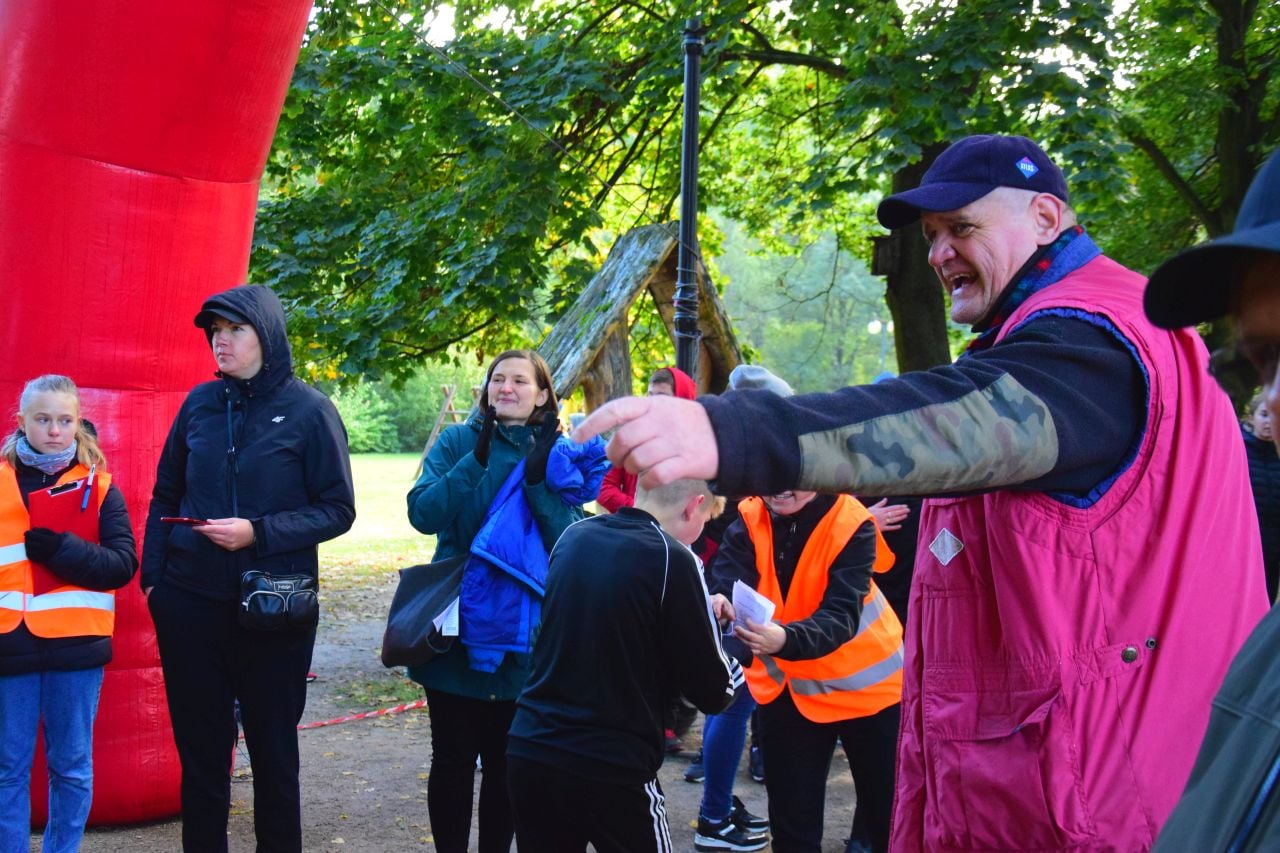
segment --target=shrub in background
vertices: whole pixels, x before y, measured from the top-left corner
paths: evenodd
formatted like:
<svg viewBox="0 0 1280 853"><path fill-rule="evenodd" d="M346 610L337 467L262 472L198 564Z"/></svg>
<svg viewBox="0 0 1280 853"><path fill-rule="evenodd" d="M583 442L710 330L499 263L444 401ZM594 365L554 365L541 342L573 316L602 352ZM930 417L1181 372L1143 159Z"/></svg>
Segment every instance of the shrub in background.
<svg viewBox="0 0 1280 853"><path fill-rule="evenodd" d="M334 389L330 395L342 418L347 430L350 450L354 453L377 452L394 452L400 449L396 426L390 414L392 407L374 385L361 381L352 387Z"/></svg>
<svg viewBox="0 0 1280 853"><path fill-rule="evenodd" d="M457 389L453 407L465 415L472 407L471 387L483 380L483 366L477 367L430 363L421 367L397 387L389 382L367 382L363 380L344 387L331 383L318 383L334 402L347 428L351 453L398 452L421 453L444 404L443 385L452 385ZM447 419L445 427L455 422Z"/></svg>

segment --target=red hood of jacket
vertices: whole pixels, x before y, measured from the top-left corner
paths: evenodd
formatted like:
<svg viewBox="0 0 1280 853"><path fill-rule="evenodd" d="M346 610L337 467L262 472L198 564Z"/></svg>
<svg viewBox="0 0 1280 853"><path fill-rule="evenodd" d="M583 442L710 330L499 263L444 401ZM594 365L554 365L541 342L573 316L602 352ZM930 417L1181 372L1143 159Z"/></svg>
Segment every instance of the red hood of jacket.
<svg viewBox="0 0 1280 853"><path fill-rule="evenodd" d="M678 368L673 366L665 368L671 373L674 378L675 382L674 388L675 392L675 396L683 399L692 400L696 399L697 393L697 386L693 379L687 374Z"/></svg>

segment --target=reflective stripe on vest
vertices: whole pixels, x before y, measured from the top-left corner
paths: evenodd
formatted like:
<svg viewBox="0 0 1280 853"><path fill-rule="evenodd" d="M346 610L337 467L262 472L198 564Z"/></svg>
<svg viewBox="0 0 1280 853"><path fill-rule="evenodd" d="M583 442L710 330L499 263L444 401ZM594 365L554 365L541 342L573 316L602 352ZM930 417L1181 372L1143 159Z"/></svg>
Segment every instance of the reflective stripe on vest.
<svg viewBox="0 0 1280 853"><path fill-rule="evenodd" d="M771 655L758 655L746 672L749 688L757 701L766 704L778 696L784 686L789 687L798 712L814 722L829 722L872 715L900 701L903 659L901 624L874 582L864 600L856 635L829 654L814 660L783 660ZM770 515L760 498L751 498L740 504L741 513L756 552L760 593L775 602L775 619L783 624L807 618L820 607L830 566L870 515L864 506L849 496L841 496L815 528L802 550L785 602L781 598L773 557L774 550ZM893 557L878 532L874 571L885 571L892 565Z"/></svg>
<svg viewBox="0 0 1280 853"><path fill-rule="evenodd" d="M91 608L114 613L115 605L114 595L109 592L101 592L75 588L68 590L28 596L26 608L28 612L53 610L59 608Z"/></svg>
<svg viewBox="0 0 1280 853"><path fill-rule="evenodd" d="M31 568L26 558L24 534L30 527L30 517L22 500L15 472L7 462L0 461L0 542L10 543L0 547L0 633L11 632L24 620L32 634L46 638L81 636L110 636L114 628L115 592L92 591L67 583L39 595L34 595ZM58 478L57 485L88 477L88 467L77 464ZM96 477L99 511L111 482L110 474L100 473Z"/></svg>

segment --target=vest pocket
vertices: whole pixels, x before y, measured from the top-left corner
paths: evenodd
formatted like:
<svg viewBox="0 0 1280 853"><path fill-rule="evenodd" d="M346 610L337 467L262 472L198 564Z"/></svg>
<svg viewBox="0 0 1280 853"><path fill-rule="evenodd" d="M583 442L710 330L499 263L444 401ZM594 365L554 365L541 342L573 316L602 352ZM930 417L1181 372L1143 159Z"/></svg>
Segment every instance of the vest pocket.
<svg viewBox="0 0 1280 853"><path fill-rule="evenodd" d="M944 844L962 849L1057 849L1093 840L1094 832L1081 795L1074 734L1057 685L1040 688L981 694L938 691L927 698L924 710L926 761L933 789L928 798L926 824L933 824Z"/></svg>

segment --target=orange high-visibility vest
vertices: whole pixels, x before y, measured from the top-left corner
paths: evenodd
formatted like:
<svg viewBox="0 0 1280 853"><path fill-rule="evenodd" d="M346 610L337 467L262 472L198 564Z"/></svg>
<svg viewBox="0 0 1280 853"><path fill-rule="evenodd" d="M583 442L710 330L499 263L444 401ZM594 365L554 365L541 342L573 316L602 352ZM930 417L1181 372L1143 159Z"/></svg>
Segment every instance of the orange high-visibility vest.
<svg viewBox="0 0 1280 853"><path fill-rule="evenodd" d="M115 592L89 590L70 584L64 584L35 596L30 565L26 556L24 535L31 525L30 518L21 496L15 470L6 462L0 459L0 633L8 633L25 621L32 634L47 638L79 636L111 636L114 626ZM59 478L58 485L87 477L90 471L87 466L78 463ZM99 511L111 482L110 474L99 473L94 476L97 482Z"/></svg>
<svg viewBox="0 0 1280 853"><path fill-rule="evenodd" d="M870 716L900 701L902 687L903 635L901 623L874 582L870 583L855 636L834 651L818 659L786 660L770 655L757 655L745 674L749 689L758 704L771 703L788 685L798 711L809 720L821 723ZM748 498L739 504L742 518L754 546L759 579L757 591L775 604L775 620L783 625L808 618L820 605L827 586L829 567L871 513L851 496L840 495L804 545L784 602L782 598L774 562L774 550L770 514L761 498ZM894 557L878 531L874 572L885 572L893 565Z"/></svg>

